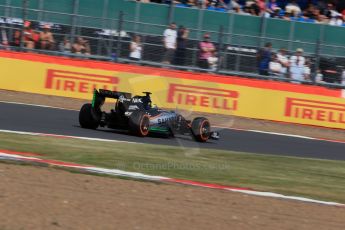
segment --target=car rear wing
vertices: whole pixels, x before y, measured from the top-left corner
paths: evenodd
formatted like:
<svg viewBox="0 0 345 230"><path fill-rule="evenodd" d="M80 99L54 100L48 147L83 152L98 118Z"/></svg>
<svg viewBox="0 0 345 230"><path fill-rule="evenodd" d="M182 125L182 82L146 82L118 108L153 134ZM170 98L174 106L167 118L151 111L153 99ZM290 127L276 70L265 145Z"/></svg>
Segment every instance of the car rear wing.
<svg viewBox="0 0 345 230"><path fill-rule="evenodd" d="M101 105L103 105L106 98L121 99L121 98L126 99L130 99L132 95L130 94L132 93L125 92L113 91L102 89L96 90L98 89L94 89L92 104L92 107L95 108L100 108Z"/></svg>
<svg viewBox="0 0 345 230"><path fill-rule="evenodd" d="M129 98L130 100L131 96L131 93L125 92L113 91L101 89L100 88L98 92L95 88L95 93L98 93L99 96L107 98L111 98L118 99L122 96L125 98Z"/></svg>

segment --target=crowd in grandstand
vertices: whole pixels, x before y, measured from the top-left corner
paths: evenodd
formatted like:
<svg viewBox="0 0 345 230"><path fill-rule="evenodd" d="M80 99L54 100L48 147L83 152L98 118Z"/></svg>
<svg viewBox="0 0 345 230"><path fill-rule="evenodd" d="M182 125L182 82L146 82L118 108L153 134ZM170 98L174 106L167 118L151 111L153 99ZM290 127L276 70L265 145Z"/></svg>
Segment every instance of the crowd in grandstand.
<svg viewBox="0 0 345 230"><path fill-rule="evenodd" d="M7 38L6 30L1 29L1 49L10 49L10 47L23 47L29 49L54 50L58 50L66 54L72 53L79 54L90 55L91 51L89 41L81 37L76 37L72 43L66 36L60 43L54 39L54 35L51 31L51 26L48 24L40 24L36 27L29 21L25 21L22 29L15 29L12 34L12 39ZM295 53L288 57L288 51L283 48L276 53L272 52L272 43L267 43L263 48L258 50L257 55L257 62L258 74L266 76L274 76L289 79L294 82L308 81L314 79L318 82L322 82L323 78L321 71L315 70L317 73L312 75L312 65L310 60L304 56L302 49L297 49ZM162 34L163 38L162 46L164 47L161 62L165 64L172 64L178 66L185 66L191 64L187 64L187 56L191 54L187 50L187 43L189 34L189 30L183 26L177 27L175 23L171 23L168 27ZM217 47L211 40L211 35L205 32L201 39L198 43L197 62L198 67L207 71L216 71L222 61L222 57L217 54ZM141 37L140 35L133 35L132 40L129 45L129 59L136 61L142 60L144 49ZM342 83L345 84L345 72L344 70Z"/></svg>
<svg viewBox="0 0 345 230"><path fill-rule="evenodd" d="M345 26L345 1L337 0L138 0L142 2L148 2L165 3L169 4L174 3L176 7L198 8L223 12L232 12L245 15L251 15L268 17L289 20L293 20L305 22L320 23L341 26Z"/></svg>

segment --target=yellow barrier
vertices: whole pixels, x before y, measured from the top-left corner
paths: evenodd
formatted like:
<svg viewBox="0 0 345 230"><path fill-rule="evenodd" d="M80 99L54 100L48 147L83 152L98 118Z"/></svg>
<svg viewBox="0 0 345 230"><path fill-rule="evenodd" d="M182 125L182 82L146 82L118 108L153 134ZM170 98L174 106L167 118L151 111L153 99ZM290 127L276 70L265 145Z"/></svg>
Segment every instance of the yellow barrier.
<svg viewBox="0 0 345 230"><path fill-rule="evenodd" d="M242 85L221 83L222 82L199 80L194 78L182 77L160 76L153 71L149 73L137 73L138 71L125 70L118 71L81 67L75 66L1 57L0 62L1 75L0 82L0 88L10 90L85 99L91 99L93 88L102 88L130 92L134 94L140 94L144 91L151 91L153 100L158 106L168 108L177 108L196 111L253 118L313 125L336 128L345 129L345 99L340 97L308 94ZM209 79L213 79L211 74Z"/></svg>

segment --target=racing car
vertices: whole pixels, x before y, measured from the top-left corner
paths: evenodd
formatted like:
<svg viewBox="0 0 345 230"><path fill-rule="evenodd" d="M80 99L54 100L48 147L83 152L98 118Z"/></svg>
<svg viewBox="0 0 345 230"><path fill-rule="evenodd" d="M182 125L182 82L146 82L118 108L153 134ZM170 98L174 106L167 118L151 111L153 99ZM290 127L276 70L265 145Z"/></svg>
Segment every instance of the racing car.
<svg viewBox="0 0 345 230"><path fill-rule="evenodd" d="M87 103L82 106L79 113L79 123L82 128L92 129L96 129L99 127L106 127L119 130L127 130L130 134L142 137L148 136L150 134L156 134L169 137L173 137L177 134L190 135L198 142L205 142L211 139L219 140L219 132L211 132L211 126L209 120L203 117L196 117L191 121L186 119L180 114L174 111L169 111L161 109L156 106L152 106L151 96L151 92L143 92L144 95L140 96L132 96L131 93L98 89L100 90L95 89L93 95L92 103ZM104 105L106 98L111 98L115 99L115 107L109 112L102 111L102 106Z"/></svg>

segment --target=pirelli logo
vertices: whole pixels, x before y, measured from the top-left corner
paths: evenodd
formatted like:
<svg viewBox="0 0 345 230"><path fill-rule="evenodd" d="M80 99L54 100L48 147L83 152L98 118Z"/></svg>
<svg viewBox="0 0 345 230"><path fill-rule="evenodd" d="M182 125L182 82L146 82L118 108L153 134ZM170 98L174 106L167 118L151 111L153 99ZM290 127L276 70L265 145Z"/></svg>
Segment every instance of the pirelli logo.
<svg viewBox="0 0 345 230"><path fill-rule="evenodd" d="M64 71L60 70L48 69L46 77L45 88L63 91L75 92L84 93L88 93L92 92L94 88L101 89L116 90L117 84L119 83L119 79L117 77L102 75L91 74L78 72Z"/></svg>
<svg viewBox="0 0 345 230"><path fill-rule="evenodd" d="M177 84L170 84L169 87L167 102L170 103L206 107L217 109L228 110L238 110L238 102L239 94L237 91L229 90L225 90L213 88L192 86Z"/></svg>
<svg viewBox="0 0 345 230"><path fill-rule="evenodd" d="M294 98L286 98L285 116L288 117L319 121L335 123L340 123L345 124L345 104L325 102L321 101L310 100Z"/></svg>

